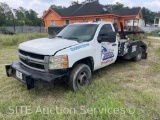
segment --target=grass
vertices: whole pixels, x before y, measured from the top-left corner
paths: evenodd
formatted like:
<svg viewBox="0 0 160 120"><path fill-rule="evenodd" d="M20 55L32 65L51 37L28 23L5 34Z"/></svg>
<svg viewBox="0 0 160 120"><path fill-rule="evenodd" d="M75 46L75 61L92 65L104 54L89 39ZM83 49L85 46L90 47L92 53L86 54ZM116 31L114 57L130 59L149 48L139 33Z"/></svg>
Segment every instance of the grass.
<svg viewBox="0 0 160 120"><path fill-rule="evenodd" d="M160 32L160 30L155 30L157 31L153 31L149 33L148 32L148 36L153 36L157 37L159 32Z"/></svg>
<svg viewBox="0 0 160 120"><path fill-rule="evenodd" d="M46 89L36 89L29 91L27 90L25 85L13 78L8 78L5 73L4 64L10 64L13 60L18 60L17 49L17 45L7 46L1 48L0 53L0 107L0 119L5 120L15 120L19 119L30 120L54 120L52 119L63 120L67 119L76 120L107 120L105 119L112 120L116 119L127 120L160 120L160 80L159 82L160 74L159 75L160 67L159 54L160 46L160 42L157 40L146 40L147 43L149 43L148 55L148 59L137 62L127 61L123 60L119 60L114 64L106 67L94 72L93 79L91 85L87 89L83 89L78 92L74 92L68 88L65 84L60 85L52 86ZM9 37L7 36L3 36L4 39ZM29 110L26 113L26 107ZM24 38L25 41L28 38Z"/></svg>
<svg viewBox="0 0 160 120"><path fill-rule="evenodd" d="M147 38L147 35L145 34L129 34L128 37L129 38L132 40L143 40Z"/></svg>
<svg viewBox="0 0 160 120"><path fill-rule="evenodd" d="M0 46L2 47L6 46L4 47L9 46L14 46L19 44L25 41L30 40L37 38L39 38L47 36L47 34L45 33L18 33L14 35L4 35L0 34Z"/></svg>

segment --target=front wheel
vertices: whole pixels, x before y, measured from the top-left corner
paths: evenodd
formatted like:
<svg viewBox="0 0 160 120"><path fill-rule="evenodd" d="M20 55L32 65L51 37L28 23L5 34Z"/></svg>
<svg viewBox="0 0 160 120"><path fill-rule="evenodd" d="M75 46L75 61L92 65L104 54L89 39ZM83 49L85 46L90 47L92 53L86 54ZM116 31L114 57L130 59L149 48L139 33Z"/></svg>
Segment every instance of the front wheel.
<svg viewBox="0 0 160 120"><path fill-rule="evenodd" d="M142 58L143 51L142 47L139 47L139 50L137 56L132 59L135 61L140 61Z"/></svg>
<svg viewBox="0 0 160 120"><path fill-rule="evenodd" d="M74 91L79 90L79 89L88 87L89 83L90 83L91 77L92 75L91 70L89 66L84 64L79 64L77 65L72 69L70 74L69 77L68 84Z"/></svg>

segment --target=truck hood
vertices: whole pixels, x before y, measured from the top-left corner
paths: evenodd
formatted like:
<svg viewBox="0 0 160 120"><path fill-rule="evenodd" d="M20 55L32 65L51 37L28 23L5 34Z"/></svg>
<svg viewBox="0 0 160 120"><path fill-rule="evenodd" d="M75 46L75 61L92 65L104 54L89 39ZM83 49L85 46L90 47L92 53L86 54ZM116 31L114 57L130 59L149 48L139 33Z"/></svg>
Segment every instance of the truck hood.
<svg viewBox="0 0 160 120"><path fill-rule="evenodd" d="M79 42L70 40L59 38L55 38L51 39L47 38L39 38L41 39L37 39L29 41L22 43L19 45L19 49L22 50L33 53L44 55L54 55L55 53L56 52L62 49L66 49L65 48L73 46L79 44L77 43Z"/></svg>

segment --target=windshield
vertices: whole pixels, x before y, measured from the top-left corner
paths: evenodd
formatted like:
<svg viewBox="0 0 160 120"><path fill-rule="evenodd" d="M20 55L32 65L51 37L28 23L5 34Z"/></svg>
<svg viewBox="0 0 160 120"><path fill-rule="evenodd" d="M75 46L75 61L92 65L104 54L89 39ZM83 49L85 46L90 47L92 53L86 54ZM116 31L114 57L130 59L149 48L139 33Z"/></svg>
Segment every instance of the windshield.
<svg viewBox="0 0 160 120"><path fill-rule="evenodd" d="M97 24L73 24L75 25L70 25L64 28L57 36L58 37L66 39L74 40L79 41L89 41L93 38L95 33L98 26Z"/></svg>

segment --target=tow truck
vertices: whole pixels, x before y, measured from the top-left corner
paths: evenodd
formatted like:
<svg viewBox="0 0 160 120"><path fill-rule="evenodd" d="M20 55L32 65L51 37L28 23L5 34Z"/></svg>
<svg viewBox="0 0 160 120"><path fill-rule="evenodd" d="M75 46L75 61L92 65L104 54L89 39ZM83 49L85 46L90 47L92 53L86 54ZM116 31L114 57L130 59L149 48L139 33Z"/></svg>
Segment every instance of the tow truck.
<svg viewBox="0 0 160 120"><path fill-rule="evenodd" d="M28 41L20 44L18 48L19 60L14 62L10 65L5 65L7 77L13 77L26 84L26 85L29 90L35 87L36 82L47 82L52 84L56 84L63 81L71 88L75 91L79 90L82 88L86 88L91 82L94 71L107 66L111 64L115 63L118 57L129 60L132 59L135 61L139 61L142 59L147 59L147 45L143 41L137 40L132 40L126 37L127 34L132 33L131 31L127 32L122 30L119 32L117 28L113 23L109 22L88 22L84 23L77 23L71 24L62 29L56 36L51 37L52 35L48 38L42 38Z"/></svg>

